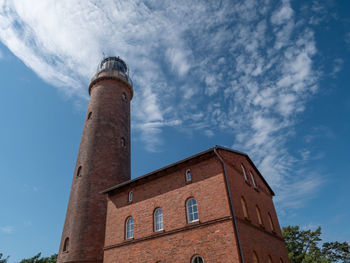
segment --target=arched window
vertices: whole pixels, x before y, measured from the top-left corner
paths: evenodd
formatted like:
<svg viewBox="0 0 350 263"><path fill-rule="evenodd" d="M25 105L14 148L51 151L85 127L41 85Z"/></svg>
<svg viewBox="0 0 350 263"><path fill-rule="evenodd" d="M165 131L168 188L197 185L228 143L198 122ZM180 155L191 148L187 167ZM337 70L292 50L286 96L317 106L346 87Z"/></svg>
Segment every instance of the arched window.
<svg viewBox="0 0 350 263"><path fill-rule="evenodd" d="M69 240L69 238L67 237L64 242L63 248L63 252L68 252Z"/></svg>
<svg viewBox="0 0 350 263"><path fill-rule="evenodd" d="M268 259L268 263L273 263L271 256L269 254Z"/></svg>
<svg viewBox="0 0 350 263"><path fill-rule="evenodd" d="M263 223L260 210L258 206L256 204L256 211L258 219L258 223L262 226L263 226Z"/></svg>
<svg viewBox="0 0 350 263"><path fill-rule="evenodd" d="M161 208L157 208L154 212L154 231L160 231L164 229L163 224L163 213Z"/></svg>
<svg viewBox="0 0 350 263"><path fill-rule="evenodd" d="M249 171L253 185L254 188L257 188L257 186L254 175L253 174L251 171Z"/></svg>
<svg viewBox="0 0 350 263"><path fill-rule="evenodd" d="M192 257L191 262L192 263L204 263L204 262L203 258L199 255L196 255Z"/></svg>
<svg viewBox="0 0 350 263"><path fill-rule="evenodd" d="M123 92L122 95L122 99L123 101L127 101L127 98L126 93Z"/></svg>
<svg viewBox="0 0 350 263"><path fill-rule="evenodd" d="M77 174L76 174L79 178L81 175L82 165L81 167L80 165L77 171Z"/></svg>
<svg viewBox="0 0 350 263"><path fill-rule="evenodd" d="M268 218L270 226L272 231L275 231L274 225L272 219L271 215L268 211Z"/></svg>
<svg viewBox="0 0 350 263"><path fill-rule="evenodd" d="M133 238L134 226L134 222L133 217L128 217L126 221L126 229L125 227L126 234L126 239L130 239Z"/></svg>
<svg viewBox="0 0 350 263"><path fill-rule="evenodd" d="M241 204L244 216L246 219L249 219L249 216L247 207L245 199L242 197L241 198Z"/></svg>
<svg viewBox="0 0 350 263"><path fill-rule="evenodd" d="M191 181L192 180L191 176L191 172L189 168L186 172L186 181Z"/></svg>
<svg viewBox="0 0 350 263"><path fill-rule="evenodd" d="M253 263L259 263L259 260L257 255L255 251L253 251Z"/></svg>
<svg viewBox="0 0 350 263"><path fill-rule="evenodd" d="M186 201L187 216L187 220L190 224L190 222L194 222L199 220L198 213L197 203L195 198L191 198Z"/></svg>
<svg viewBox="0 0 350 263"><path fill-rule="evenodd" d="M133 200L133 193L131 190L128 195L128 202L132 202Z"/></svg>
<svg viewBox="0 0 350 263"><path fill-rule="evenodd" d="M126 147L126 143L124 138L122 137L120 141L121 147L125 148Z"/></svg>
<svg viewBox="0 0 350 263"><path fill-rule="evenodd" d="M92 112L89 112L88 115L87 119L89 119L87 120L91 119L92 115Z"/></svg>
<svg viewBox="0 0 350 263"><path fill-rule="evenodd" d="M245 167L244 168L243 164L241 164L242 171L245 181L248 182L248 176L247 178Z"/></svg>

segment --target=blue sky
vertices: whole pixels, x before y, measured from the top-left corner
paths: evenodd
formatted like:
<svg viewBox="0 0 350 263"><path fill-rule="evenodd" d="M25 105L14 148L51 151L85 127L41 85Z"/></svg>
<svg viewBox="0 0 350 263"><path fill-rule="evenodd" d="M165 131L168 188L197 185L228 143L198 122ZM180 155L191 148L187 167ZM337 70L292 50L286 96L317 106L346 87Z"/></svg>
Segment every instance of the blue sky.
<svg viewBox="0 0 350 263"><path fill-rule="evenodd" d="M350 158L348 152L350 144L350 64L350 1L290 1L286 0L204 1L131 1L123 2L112 0L95 1L64 0L36 1L0 0L0 75L1 85L0 108L1 115L0 144L0 252L10 256L11 263L40 252L48 256L57 251L63 226L70 187L88 100L87 86L103 55L119 55L129 64L135 92L131 107L132 123L132 178L136 177L216 145L221 145L248 153L276 193L275 202L281 225L296 225L313 228L321 225L325 240L350 241L349 182Z"/></svg>

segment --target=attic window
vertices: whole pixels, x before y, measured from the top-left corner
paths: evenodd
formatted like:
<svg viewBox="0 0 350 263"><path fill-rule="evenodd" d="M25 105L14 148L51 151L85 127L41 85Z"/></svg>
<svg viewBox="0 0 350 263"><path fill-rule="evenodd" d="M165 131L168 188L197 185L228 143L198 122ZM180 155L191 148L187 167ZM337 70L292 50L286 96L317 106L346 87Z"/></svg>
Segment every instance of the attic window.
<svg viewBox="0 0 350 263"><path fill-rule="evenodd" d="M128 202L132 202L133 200L133 193L131 190L128 195Z"/></svg>
<svg viewBox="0 0 350 263"><path fill-rule="evenodd" d="M191 172L189 168L186 172L186 181L191 181L192 180L191 176Z"/></svg>
<svg viewBox="0 0 350 263"><path fill-rule="evenodd" d="M244 178L247 183L248 181L248 177L247 177L245 168L242 163L241 166Z"/></svg>
<svg viewBox="0 0 350 263"><path fill-rule="evenodd" d="M257 186L254 175L253 174L251 171L249 171L251 178L254 188L257 188Z"/></svg>

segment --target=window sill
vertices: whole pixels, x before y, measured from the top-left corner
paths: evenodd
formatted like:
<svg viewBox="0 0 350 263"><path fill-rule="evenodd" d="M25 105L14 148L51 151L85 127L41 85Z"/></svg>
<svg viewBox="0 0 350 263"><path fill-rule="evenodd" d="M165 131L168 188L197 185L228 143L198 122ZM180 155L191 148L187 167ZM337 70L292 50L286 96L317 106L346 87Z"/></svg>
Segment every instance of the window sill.
<svg viewBox="0 0 350 263"><path fill-rule="evenodd" d="M185 184L186 182L186 186L187 184L191 184L192 182L192 180L188 181L186 180Z"/></svg>
<svg viewBox="0 0 350 263"><path fill-rule="evenodd" d="M189 225L200 224L200 220L194 220L196 221L188 222L187 221L187 225Z"/></svg>

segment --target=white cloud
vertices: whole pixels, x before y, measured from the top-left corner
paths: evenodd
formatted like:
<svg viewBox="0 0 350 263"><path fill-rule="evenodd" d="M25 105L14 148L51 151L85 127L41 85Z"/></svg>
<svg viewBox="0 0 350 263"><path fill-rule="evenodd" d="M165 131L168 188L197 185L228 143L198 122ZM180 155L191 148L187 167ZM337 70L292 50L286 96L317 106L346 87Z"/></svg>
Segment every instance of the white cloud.
<svg viewBox="0 0 350 263"><path fill-rule="evenodd" d="M271 19L271 21L273 24L280 25L290 20L293 14L293 10L290 5L290 3L288 0L284 0L280 8L273 13Z"/></svg>
<svg viewBox="0 0 350 263"><path fill-rule="evenodd" d="M14 232L14 228L15 227L11 226L7 225L9 226L1 226L0 229L3 233L10 234L12 234Z"/></svg>
<svg viewBox="0 0 350 263"><path fill-rule="evenodd" d="M220 130L231 131L235 140L234 147L248 152L271 184L284 204L297 204L309 193L313 192L322 181L317 177L312 179L293 172L297 169L297 159L288 151L287 142L294 132L295 116L304 110L308 100L317 89L319 74L314 67L314 57L317 52L313 31L302 21L297 21L289 1L283 0L277 5L267 0L245 0L213 2L163 1L164 2L104 0L98 2L75 0L37 0L35 6L27 1L15 0L0 0L0 40L29 67L45 80L72 96L87 98L87 85L103 53L107 55L118 55L125 59L131 69L135 93L132 104L132 126L137 132L149 151L159 151L163 142L162 129L169 126L202 131L209 137L214 135L210 127ZM291 194L292 198L287 202L286 194Z"/></svg>
<svg viewBox="0 0 350 263"><path fill-rule="evenodd" d="M168 59L171 65L173 70L178 73L179 76L182 77L189 71L190 67L188 60L189 53L184 51L184 50L172 48L168 48L166 52L166 56Z"/></svg>
<svg viewBox="0 0 350 263"><path fill-rule="evenodd" d="M211 130L205 130L204 133L207 137L213 137L215 135L213 131Z"/></svg>

